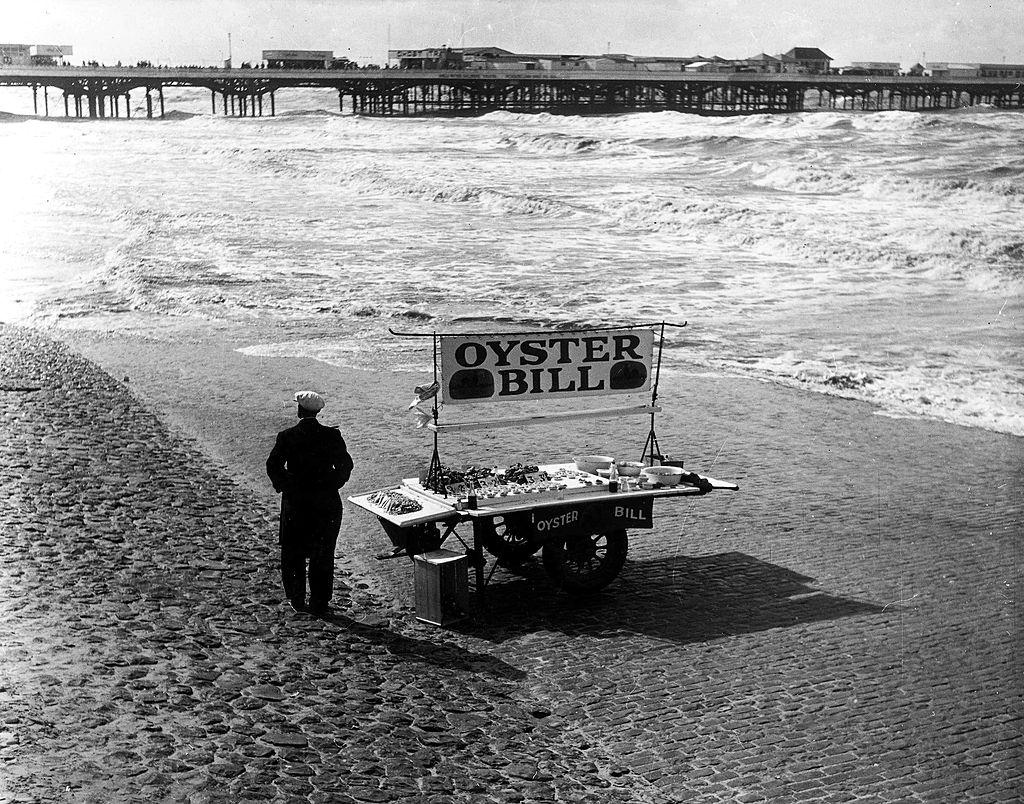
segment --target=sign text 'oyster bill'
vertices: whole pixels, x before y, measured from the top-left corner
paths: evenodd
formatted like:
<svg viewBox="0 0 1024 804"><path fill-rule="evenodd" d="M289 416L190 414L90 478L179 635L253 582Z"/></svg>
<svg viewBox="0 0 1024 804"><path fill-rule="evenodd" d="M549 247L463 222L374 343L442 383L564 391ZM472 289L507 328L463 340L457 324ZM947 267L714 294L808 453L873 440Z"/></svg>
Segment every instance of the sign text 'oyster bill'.
<svg viewBox="0 0 1024 804"><path fill-rule="evenodd" d="M440 337L440 356L443 400L448 404L511 400L531 400L632 393L650 390L655 333L647 328L543 333L477 335L445 335Z"/></svg>

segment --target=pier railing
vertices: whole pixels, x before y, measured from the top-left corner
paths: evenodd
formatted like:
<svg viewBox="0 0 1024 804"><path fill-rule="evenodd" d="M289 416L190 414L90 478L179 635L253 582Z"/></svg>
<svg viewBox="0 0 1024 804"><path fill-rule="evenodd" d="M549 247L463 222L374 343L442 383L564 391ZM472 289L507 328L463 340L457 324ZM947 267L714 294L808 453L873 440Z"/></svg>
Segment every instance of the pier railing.
<svg viewBox="0 0 1024 804"><path fill-rule="evenodd" d="M481 114L490 111L601 113L647 110L672 110L703 114L748 114L804 111L815 108L879 110L933 110L986 104L1005 109L1024 109L1024 83L1017 79L898 76L849 76L802 74L651 72L641 71L441 70L371 69L315 70L232 69L209 67L0 67L0 85L31 87L36 115L42 90L42 114L50 115L49 89L62 94L65 116L119 117L122 100L126 117L131 115L130 93L144 92L147 117L166 114L165 87L193 87L210 89L212 113L241 116L275 115L275 93L286 88L325 88L337 91L339 111L348 99L352 113L374 115Z"/></svg>

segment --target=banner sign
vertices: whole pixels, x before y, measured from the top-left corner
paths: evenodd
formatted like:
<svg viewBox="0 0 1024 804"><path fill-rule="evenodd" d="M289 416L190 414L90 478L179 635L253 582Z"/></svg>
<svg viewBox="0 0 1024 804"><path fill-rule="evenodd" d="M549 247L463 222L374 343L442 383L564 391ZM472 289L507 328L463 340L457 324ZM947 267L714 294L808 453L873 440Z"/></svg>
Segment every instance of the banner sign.
<svg viewBox="0 0 1024 804"><path fill-rule="evenodd" d="M445 335L440 337L440 355L443 401L449 404L491 401L547 399L641 392L650 390L655 333L649 329L618 329L539 334Z"/></svg>
<svg viewBox="0 0 1024 804"><path fill-rule="evenodd" d="M539 508L530 513L530 530L533 537L539 540L547 540L621 529L653 529L653 497L642 497L629 499L588 502L564 506Z"/></svg>

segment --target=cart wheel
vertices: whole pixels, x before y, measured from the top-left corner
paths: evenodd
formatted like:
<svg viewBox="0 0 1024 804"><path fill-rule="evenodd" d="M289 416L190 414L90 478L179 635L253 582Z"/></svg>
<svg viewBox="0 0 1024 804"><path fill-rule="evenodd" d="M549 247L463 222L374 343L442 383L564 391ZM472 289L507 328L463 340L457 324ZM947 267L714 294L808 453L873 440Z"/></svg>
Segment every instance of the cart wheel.
<svg viewBox="0 0 1024 804"><path fill-rule="evenodd" d="M507 567L515 567L523 563L536 551L538 546L526 536L522 517L518 518L514 515L475 520L474 525L485 549L497 558L500 565Z"/></svg>
<svg viewBox="0 0 1024 804"><path fill-rule="evenodd" d="M619 573L624 565L628 549L628 538L625 530L616 530L603 533L586 534L549 542L543 546L542 557L545 571L564 591L574 594L585 594L595 592L607 586Z"/></svg>

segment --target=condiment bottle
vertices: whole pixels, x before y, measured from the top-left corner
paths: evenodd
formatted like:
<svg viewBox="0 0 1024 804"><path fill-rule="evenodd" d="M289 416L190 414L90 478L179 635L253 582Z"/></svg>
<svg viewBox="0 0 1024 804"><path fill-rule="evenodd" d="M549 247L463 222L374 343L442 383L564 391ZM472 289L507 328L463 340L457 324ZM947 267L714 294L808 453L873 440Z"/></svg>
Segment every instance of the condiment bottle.
<svg viewBox="0 0 1024 804"><path fill-rule="evenodd" d="M608 489L609 493L617 493L619 488L619 477L616 463L613 460L610 465Z"/></svg>
<svg viewBox="0 0 1024 804"><path fill-rule="evenodd" d="M467 510L476 510L478 506L476 487L476 483L474 480L471 484L467 500Z"/></svg>

